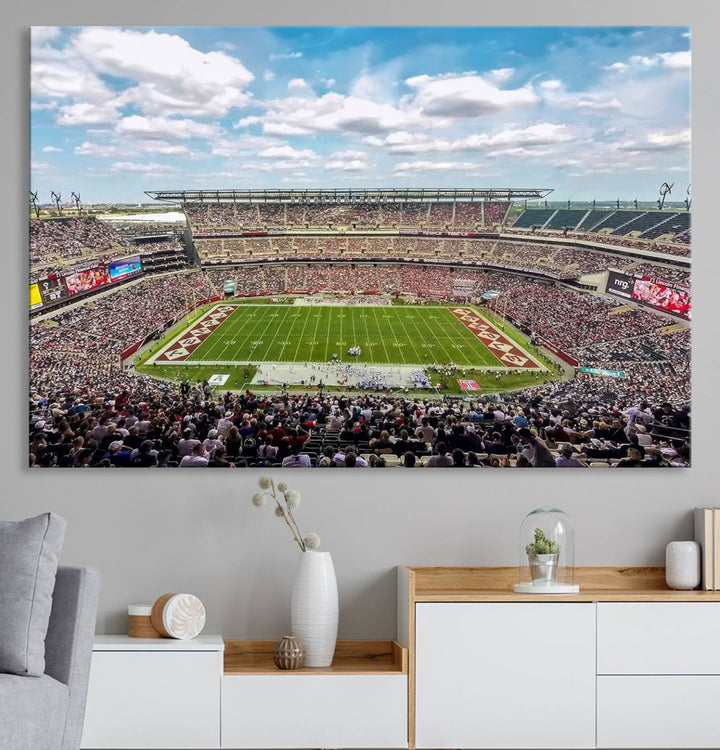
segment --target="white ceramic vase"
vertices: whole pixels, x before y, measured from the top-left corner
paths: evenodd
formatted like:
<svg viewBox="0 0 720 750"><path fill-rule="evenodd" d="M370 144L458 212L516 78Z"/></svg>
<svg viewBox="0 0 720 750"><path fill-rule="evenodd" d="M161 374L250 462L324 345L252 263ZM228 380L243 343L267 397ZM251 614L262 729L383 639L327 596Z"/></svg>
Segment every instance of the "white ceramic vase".
<svg viewBox="0 0 720 750"><path fill-rule="evenodd" d="M332 664L337 640L338 620L338 597L336 577L330 552L308 550L300 555L292 590L291 611L291 627L293 636L302 643L305 653L305 667L326 667Z"/></svg>
<svg viewBox="0 0 720 750"><path fill-rule="evenodd" d="M671 589L682 590L691 590L697 587L701 581L701 552L700 545L694 541L673 541L666 546L666 582Z"/></svg>

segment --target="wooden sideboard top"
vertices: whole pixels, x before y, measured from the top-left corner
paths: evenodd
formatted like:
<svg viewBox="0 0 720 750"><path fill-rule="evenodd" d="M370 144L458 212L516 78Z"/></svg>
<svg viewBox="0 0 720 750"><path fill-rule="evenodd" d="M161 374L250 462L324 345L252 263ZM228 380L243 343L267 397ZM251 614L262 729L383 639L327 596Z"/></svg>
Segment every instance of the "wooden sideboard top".
<svg viewBox="0 0 720 750"><path fill-rule="evenodd" d="M665 582L665 567L576 567L575 572L575 581L580 587L579 594L519 594L512 592L513 585L518 582L518 567L424 567L406 566L408 573L409 594L413 602L480 602L541 601L588 602L599 601L642 602L720 601L720 591L703 591L699 590L679 591L668 588Z"/></svg>
<svg viewBox="0 0 720 750"><path fill-rule="evenodd" d="M305 667L295 670L279 670L273 663L272 650L277 642L273 641L225 640L224 675L234 675L263 674L267 675L322 674L408 674L408 649L395 641L338 641L332 666L324 668L313 668Z"/></svg>

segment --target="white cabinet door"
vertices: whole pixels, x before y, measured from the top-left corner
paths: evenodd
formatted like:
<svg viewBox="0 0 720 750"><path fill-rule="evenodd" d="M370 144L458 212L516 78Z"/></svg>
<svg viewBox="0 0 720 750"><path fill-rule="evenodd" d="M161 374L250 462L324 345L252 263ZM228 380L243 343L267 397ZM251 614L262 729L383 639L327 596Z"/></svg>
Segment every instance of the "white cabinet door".
<svg viewBox="0 0 720 750"><path fill-rule="evenodd" d="M226 675L223 679L222 714L222 748L407 748L407 675L321 675L279 674L275 675Z"/></svg>
<svg viewBox="0 0 720 750"><path fill-rule="evenodd" d="M96 651L92 657L82 748L112 748L116 750L127 748L220 748L220 693L222 669L222 652Z"/></svg>
<svg viewBox="0 0 720 750"><path fill-rule="evenodd" d="M720 602L691 602L608 603L602 602L597 604L598 651L598 674L673 674L720 675Z"/></svg>
<svg viewBox="0 0 720 750"><path fill-rule="evenodd" d="M417 748L591 748L595 746L595 605L591 603L420 603L416 605L416 742Z"/></svg>
<svg viewBox="0 0 720 750"><path fill-rule="evenodd" d="M697 676L654 675L650 676L598 676L597 748L720 748L720 676L701 675Z"/></svg>

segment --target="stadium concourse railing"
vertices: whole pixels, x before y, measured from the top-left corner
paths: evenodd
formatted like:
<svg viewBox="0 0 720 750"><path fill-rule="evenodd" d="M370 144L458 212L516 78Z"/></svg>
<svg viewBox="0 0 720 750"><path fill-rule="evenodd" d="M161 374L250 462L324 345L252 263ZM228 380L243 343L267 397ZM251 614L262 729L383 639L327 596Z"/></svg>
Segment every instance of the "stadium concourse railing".
<svg viewBox="0 0 720 750"><path fill-rule="evenodd" d="M154 339L159 338L163 333L171 328L180 319L191 313L200 306L213 302L217 302L223 299L219 294L196 302L185 310L183 313L168 321L152 331L140 340L128 347L120 353L120 361L122 362L139 350L142 347Z"/></svg>

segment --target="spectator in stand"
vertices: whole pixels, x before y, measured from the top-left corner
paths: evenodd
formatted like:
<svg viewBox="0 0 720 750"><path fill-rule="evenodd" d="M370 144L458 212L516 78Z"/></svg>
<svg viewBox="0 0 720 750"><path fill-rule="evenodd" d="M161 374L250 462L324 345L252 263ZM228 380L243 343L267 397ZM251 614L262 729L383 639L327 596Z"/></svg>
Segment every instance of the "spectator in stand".
<svg viewBox="0 0 720 750"><path fill-rule="evenodd" d="M587 468L586 464L582 462L577 458L573 456L573 448L571 444L565 442L560 451L560 455L555 458L555 466L562 468Z"/></svg>

